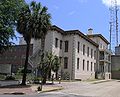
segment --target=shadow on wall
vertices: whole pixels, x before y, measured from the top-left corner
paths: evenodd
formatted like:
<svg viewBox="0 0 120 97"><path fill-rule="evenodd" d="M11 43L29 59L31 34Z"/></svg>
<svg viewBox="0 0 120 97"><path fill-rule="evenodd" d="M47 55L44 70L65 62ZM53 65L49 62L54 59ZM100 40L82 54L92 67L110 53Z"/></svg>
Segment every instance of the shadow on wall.
<svg viewBox="0 0 120 97"><path fill-rule="evenodd" d="M69 72L61 72L61 76L62 80L70 80L70 76Z"/></svg>

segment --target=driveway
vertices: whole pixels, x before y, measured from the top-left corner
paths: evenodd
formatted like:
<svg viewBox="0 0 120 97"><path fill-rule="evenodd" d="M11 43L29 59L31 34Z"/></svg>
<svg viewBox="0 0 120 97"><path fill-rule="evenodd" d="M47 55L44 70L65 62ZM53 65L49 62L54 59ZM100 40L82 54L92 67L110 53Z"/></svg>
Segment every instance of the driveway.
<svg viewBox="0 0 120 97"><path fill-rule="evenodd" d="M65 89L60 91L60 92L65 93L73 94L75 95L90 96L95 97L93 96L97 97L95 96L100 97L120 97L120 81L116 80L111 80L113 81L99 83L95 84L88 82L65 82L61 84L64 88Z"/></svg>

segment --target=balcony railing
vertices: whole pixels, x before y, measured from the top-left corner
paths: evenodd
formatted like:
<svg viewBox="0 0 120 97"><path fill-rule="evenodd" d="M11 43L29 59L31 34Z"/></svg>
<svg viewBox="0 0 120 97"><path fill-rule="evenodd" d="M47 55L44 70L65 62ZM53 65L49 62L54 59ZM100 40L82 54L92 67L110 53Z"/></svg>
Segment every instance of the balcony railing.
<svg viewBox="0 0 120 97"><path fill-rule="evenodd" d="M100 61L109 61L110 63L110 58L108 56L107 58L102 56L102 57L99 58Z"/></svg>

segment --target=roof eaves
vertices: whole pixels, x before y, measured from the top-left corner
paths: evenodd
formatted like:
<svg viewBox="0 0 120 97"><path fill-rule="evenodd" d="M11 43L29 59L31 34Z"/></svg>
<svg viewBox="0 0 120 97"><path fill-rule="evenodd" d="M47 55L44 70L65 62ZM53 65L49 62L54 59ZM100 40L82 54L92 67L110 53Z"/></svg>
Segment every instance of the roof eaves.
<svg viewBox="0 0 120 97"><path fill-rule="evenodd" d="M81 32L82 31L76 30L68 30L70 31L65 31L66 33L64 34L77 34L81 36L83 38L97 47L98 47L98 44L93 41L88 37Z"/></svg>
<svg viewBox="0 0 120 97"><path fill-rule="evenodd" d="M108 41L103 35L99 34L91 34L93 35L88 35L86 36L91 36L96 37L96 36L101 38L108 44L110 44Z"/></svg>
<svg viewBox="0 0 120 97"><path fill-rule="evenodd" d="M64 34L64 30L55 25L54 24L51 28L51 30L55 30L61 33L62 34Z"/></svg>

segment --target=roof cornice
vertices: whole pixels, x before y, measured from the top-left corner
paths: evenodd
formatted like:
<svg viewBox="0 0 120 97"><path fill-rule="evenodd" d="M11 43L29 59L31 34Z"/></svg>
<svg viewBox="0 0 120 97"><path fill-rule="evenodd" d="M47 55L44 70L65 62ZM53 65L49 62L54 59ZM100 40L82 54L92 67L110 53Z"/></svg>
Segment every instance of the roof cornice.
<svg viewBox="0 0 120 97"><path fill-rule="evenodd" d="M86 35L89 37L100 37L102 40L108 44L110 44L105 37L100 34L93 34L91 35Z"/></svg>

